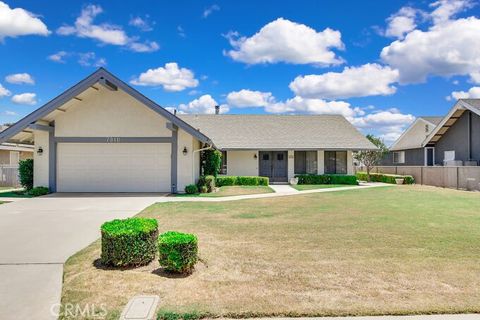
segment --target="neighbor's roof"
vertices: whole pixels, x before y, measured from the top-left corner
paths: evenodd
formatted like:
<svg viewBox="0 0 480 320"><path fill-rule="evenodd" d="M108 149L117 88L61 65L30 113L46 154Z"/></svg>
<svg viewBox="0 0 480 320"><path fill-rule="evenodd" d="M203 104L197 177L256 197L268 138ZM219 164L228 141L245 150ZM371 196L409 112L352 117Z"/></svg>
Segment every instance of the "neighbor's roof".
<svg viewBox="0 0 480 320"><path fill-rule="evenodd" d="M292 149L349 149L354 150L377 149L374 145L349 122L343 116L335 115L179 115L180 118L210 138L218 149L261 149L265 150L277 149L281 150Z"/></svg>

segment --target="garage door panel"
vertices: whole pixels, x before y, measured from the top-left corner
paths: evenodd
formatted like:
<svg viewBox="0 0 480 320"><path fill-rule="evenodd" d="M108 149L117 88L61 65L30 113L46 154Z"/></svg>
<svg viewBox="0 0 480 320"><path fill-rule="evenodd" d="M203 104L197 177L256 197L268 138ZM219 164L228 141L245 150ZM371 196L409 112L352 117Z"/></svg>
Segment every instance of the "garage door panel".
<svg viewBox="0 0 480 320"><path fill-rule="evenodd" d="M135 144L131 143L105 144L59 143L57 149L57 191L63 192L170 192L170 159L171 149L170 144L148 143Z"/></svg>

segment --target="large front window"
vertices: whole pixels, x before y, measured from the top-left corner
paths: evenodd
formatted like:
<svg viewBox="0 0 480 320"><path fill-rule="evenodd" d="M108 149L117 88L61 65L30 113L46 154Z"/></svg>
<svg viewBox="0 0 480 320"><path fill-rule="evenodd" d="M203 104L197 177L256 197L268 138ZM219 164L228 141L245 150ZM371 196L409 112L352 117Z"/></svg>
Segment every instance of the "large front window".
<svg viewBox="0 0 480 320"><path fill-rule="evenodd" d="M221 159L221 165L219 174L224 175L228 174L227 173L227 151L221 151L222 154Z"/></svg>
<svg viewBox="0 0 480 320"><path fill-rule="evenodd" d="M328 174L347 174L347 152L345 151L325 151L324 162L325 160L325 173Z"/></svg>
<svg viewBox="0 0 480 320"><path fill-rule="evenodd" d="M295 174L317 174L317 151L295 151L294 156L294 164Z"/></svg>

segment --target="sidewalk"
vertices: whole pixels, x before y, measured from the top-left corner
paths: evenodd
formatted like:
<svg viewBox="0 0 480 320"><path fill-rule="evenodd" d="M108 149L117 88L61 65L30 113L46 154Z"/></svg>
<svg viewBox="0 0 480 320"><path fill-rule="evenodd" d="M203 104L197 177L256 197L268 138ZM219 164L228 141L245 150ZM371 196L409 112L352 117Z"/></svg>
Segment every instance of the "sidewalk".
<svg viewBox="0 0 480 320"><path fill-rule="evenodd" d="M335 192L349 190L354 190L390 186L394 186L390 184L380 183L374 183L362 183L358 186L349 186L333 188L318 189L299 191L288 185L271 185L269 186L276 191L273 193L256 194L235 196L203 198L201 197L161 197L155 202L219 202L240 200L251 199L270 198L288 196L305 194Z"/></svg>

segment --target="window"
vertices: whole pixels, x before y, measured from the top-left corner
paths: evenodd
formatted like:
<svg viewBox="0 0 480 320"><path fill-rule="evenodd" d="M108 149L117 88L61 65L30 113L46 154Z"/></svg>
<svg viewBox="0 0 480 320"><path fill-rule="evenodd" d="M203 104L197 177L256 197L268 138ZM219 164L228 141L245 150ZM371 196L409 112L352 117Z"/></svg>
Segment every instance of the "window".
<svg viewBox="0 0 480 320"><path fill-rule="evenodd" d="M264 153L262 157L262 160L267 161L269 160L269 154L268 153Z"/></svg>
<svg viewBox="0 0 480 320"><path fill-rule="evenodd" d="M317 151L295 151L294 156L294 174L317 174Z"/></svg>
<svg viewBox="0 0 480 320"><path fill-rule="evenodd" d="M20 153L17 151L11 151L10 154L10 165L18 165L20 160Z"/></svg>
<svg viewBox="0 0 480 320"><path fill-rule="evenodd" d="M279 161L283 161L284 159L284 154L282 153L278 153L277 156L277 160Z"/></svg>
<svg viewBox="0 0 480 320"><path fill-rule="evenodd" d="M324 158L325 166L325 173L328 174L346 174L347 172L347 152L345 151L325 151L325 160Z"/></svg>
<svg viewBox="0 0 480 320"><path fill-rule="evenodd" d="M222 175L226 175L227 173L227 151L222 151L221 161L221 165L220 172L218 172Z"/></svg>
<svg viewBox="0 0 480 320"><path fill-rule="evenodd" d="M455 160L455 152L454 150L452 151L444 151L444 161L451 161Z"/></svg>
<svg viewBox="0 0 480 320"><path fill-rule="evenodd" d="M398 152L393 152L393 163L396 163L401 164L405 163L405 151L400 151Z"/></svg>

